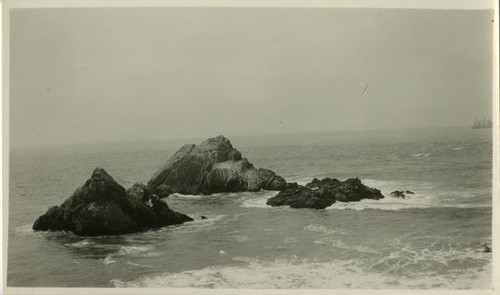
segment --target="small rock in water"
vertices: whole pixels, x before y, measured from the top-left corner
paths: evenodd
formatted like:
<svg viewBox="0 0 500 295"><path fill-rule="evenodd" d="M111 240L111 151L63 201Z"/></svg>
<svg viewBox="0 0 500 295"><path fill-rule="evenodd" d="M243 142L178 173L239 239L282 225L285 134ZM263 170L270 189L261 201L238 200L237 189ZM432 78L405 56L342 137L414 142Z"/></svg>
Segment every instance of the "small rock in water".
<svg viewBox="0 0 500 295"><path fill-rule="evenodd" d="M485 243L481 246L483 246L483 252L486 253L491 253L492 251L492 250L490 246L487 244Z"/></svg>
<svg viewBox="0 0 500 295"><path fill-rule="evenodd" d="M407 194L411 194L414 195L414 192L406 190L407 191L400 190L402 191L397 190L392 192L389 194L393 197L396 197L404 199L408 197Z"/></svg>
<svg viewBox="0 0 500 295"><path fill-rule="evenodd" d="M207 219L209 219L205 216L201 216L201 218L202 220Z"/></svg>

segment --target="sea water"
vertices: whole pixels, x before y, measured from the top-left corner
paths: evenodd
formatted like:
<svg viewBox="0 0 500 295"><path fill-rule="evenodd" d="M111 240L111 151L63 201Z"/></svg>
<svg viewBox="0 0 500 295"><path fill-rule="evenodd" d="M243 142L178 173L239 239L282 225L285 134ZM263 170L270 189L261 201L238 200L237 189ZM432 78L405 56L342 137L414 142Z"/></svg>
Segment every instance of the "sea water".
<svg viewBox="0 0 500 295"><path fill-rule="evenodd" d="M336 203L324 210L280 208L266 206L266 200L278 193L273 191L216 194L211 196L173 195L166 200L172 209L192 216L196 221L141 233L113 236L79 237L67 232L35 232L30 229L34 220L51 206L60 204L88 179L96 166L103 167L126 189L136 182L146 182L153 174L181 145L189 142L182 140L171 141L12 149L10 157L10 179L8 268L7 285L13 287L162 287L237 288L307 288L490 289L492 284L492 254L483 252L483 243L491 245L492 189L492 130L474 130L464 127L374 131L363 131L244 137L229 137L235 147L256 166L271 169L291 181L305 184L314 177L332 177L340 179L359 177L366 185L380 189L387 198L353 203ZM394 190L410 190L416 193L405 199L393 198L388 194Z"/></svg>

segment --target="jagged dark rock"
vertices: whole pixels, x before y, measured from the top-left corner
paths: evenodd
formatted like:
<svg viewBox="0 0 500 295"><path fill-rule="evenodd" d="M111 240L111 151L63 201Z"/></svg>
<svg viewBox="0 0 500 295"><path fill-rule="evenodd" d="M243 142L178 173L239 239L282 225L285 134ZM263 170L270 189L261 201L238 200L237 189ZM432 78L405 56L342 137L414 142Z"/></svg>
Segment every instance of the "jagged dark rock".
<svg viewBox="0 0 500 295"><path fill-rule="evenodd" d="M363 199L372 199L376 200L384 198L384 197L378 189L368 187L362 184L361 180L357 178L351 178L340 182L338 188L337 186L336 200L340 202L354 202L359 201Z"/></svg>
<svg viewBox="0 0 500 295"><path fill-rule="evenodd" d="M284 187L285 191L287 189L291 189L298 188L299 186L299 184L295 182L291 183L286 183L285 188Z"/></svg>
<svg viewBox="0 0 500 295"><path fill-rule="evenodd" d="M247 159L242 157L241 152L233 148L229 140L223 136L219 136L207 140L198 145L191 144L185 145L179 149L151 179L147 185L150 190L154 191L163 185L170 187L172 192L184 194L209 194L225 192L257 191L261 189L272 190L280 190L286 188L286 181L271 170L263 169L256 169Z"/></svg>
<svg viewBox="0 0 500 295"><path fill-rule="evenodd" d="M335 203L335 195L333 190L327 189L313 189L302 186L298 186L293 188L292 188L281 191L279 194L267 200L267 204L273 206L289 206L292 208L304 208L323 209Z"/></svg>
<svg viewBox="0 0 500 295"><path fill-rule="evenodd" d="M340 181L336 179L326 178L320 180L316 178L314 178L311 182L305 185L308 188L314 189L326 186L331 187L336 187L341 184L341 181Z"/></svg>
<svg viewBox="0 0 500 295"><path fill-rule="evenodd" d="M280 190L286 188L287 183L286 182L281 176L276 175L273 171L268 169L260 168L258 171L260 180L261 188L268 190Z"/></svg>
<svg viewBox="0 0 500 295"><path fill-rule="evenodd" d="M52 207L35 221L32 229L41 231L52 230L64 230L71 231L77 235L91 236L96 235L109 235L135 232L147 229L176 224L194 220L186 215L171 210L166 203L150 194L145 186L136 184L127 191L120 185L102 168L96 168L91 177L83 186L75 191L72 196L65 200L62 205ZM152 207L145 202L148 198L152 198Z"/></svg>
<svg viewBox="0 0 500 295"><path fill-rule="evenodd" d="M163 185L160 185L154 189L154 192L160 199L165 198L169 196L173 193L173 189L170 187L166 185L162 184Z"/></svg>
<svg viewBox="0 0 500 295"><path fill-rule="evenodd" d="M380 199L384 197L379 190L368 187L362 184L360 180L356 178L352 178L342 181L335 179L326 178L321 180L315 178L309 183L304 186L296 184L288 184L288 188L282 191L275 196L267 200L267 204L273 206L283 206L287 205L293 208L306 208L323 209L337 202L355 202L364 199Z"/></svg>

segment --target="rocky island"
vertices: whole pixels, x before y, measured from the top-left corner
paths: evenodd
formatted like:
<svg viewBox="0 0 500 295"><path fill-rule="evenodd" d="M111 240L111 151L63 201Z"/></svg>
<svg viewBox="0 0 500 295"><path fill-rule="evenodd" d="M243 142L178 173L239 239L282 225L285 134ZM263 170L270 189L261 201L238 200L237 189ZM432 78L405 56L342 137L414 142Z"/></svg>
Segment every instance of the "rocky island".
<svg viewBox="0 0 500 295"><path fill-rule="evenodd" d="M140 193L127 191L120 185L102 168L96 168L83 186L75 191L62 205L49 208L47 212L38 218L32 228L39 231L56 230L63 230L70 231L77 235L89 236L121 234L134 232L192 221L193 219L186 215L171 210L166 203L154 195L148 196L143 191Z"/></svg>
<svg viewBox="0 0 500 295"><path fill-rule="evenodd" d="M323 209L337 202L355 202L364 199L379 199L384 198L380 191L363 185L359 179L353 178L342 181L336 179L326 178L320 180L316 178L305 186L286 182L284 178L270 170L261 168L257 169L222 135L214 138L210 138L198 145L190 144L182 146L154 175L146 185L138 183L126 190L120 185L102 168L96 168L90 179L61 205L52 207L35 221L33 230L64 230L85 236L121 234L134 232L192 221L191 217L171 210L163 199L174 193L200 195L207 195L217 193L268 190L281 191L266 202L271 206L289 206L293 208L304 208Z"/></svg>
<svg viewBox="0 0 500 295"><path fill-rule="evenodd" d="M356 202L365 199L372 199L376 200L385 198L378 189L370 188L362 184L358 178L352 178L342 181L336 179L326 178L321 180L314 178L311 182L303 186L296 184L289 184L287 189L283 190L275 196L268 199L267 204L273 206L284 206L288 205L292 208L304 208L323 209L332 205L337 201L342 202Z"/></svg>
<svg viewBox="0 0 500 295"><path fill-rule="evenodd" d="M198 145L189 144L182 147L156 172L146 186L153 192L162 191L169 187L172 192L195 195L200 194L207 195L215 193L268 190L281 190L287 187L285 179L270 170L262 168L258 169L245 158L243 158L241 152L234 148L229 140L222 135L207 140Z"/></svg>

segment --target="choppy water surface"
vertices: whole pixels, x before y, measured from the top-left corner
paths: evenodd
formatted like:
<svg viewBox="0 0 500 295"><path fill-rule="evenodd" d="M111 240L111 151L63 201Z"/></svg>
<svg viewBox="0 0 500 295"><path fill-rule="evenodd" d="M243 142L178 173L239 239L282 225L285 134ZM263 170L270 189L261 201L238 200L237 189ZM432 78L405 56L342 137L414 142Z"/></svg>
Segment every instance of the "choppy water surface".
<svg viewBox="0 0 500 295"><path fill-rule="evenodd" d="M378 201L367 200L356 203L337 203L324 210L273 208L266 205L266 200L277 193L272 191L194 196L173 195L167 199L169 207L193 217L197 221L158 230L120 236L80 237L64 232L33 232L30 225L50 206L60 204L88 179L95 166L102 166L121 184L128 187L135 182L146 182L156 169L186 141L11 150L8 269L8 286L161 287L244 288L415 288L491 289L491 253L483 253L482 243L491 244L491 130L473 130L466 128L445 128L278 136L230 138L234 146L258 167L270 168L290 181L305 183L314 177L335 177L341 179L358 176L366 184L380 189L386 198ZM397 189L413 190L416 195L404 200L389 197L389 192Z"/></svg>

